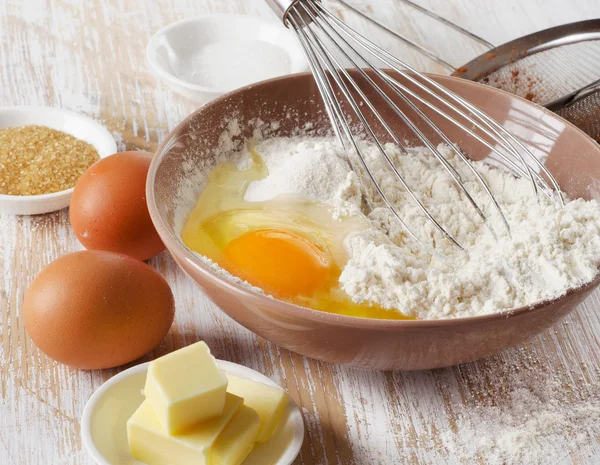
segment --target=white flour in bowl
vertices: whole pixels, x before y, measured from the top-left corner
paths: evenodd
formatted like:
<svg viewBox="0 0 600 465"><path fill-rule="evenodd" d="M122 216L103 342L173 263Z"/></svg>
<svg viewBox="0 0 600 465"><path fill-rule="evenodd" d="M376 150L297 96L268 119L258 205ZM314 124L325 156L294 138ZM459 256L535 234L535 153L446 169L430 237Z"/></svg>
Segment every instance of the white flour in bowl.
<svg viewBox="0 0 600 465"><path fill-rule="evenodd" d="M412 149L407 157L390 144L386 148L409 184L432 213L468 252L464 253L437 234L432 223L425 218L384 163L376 147L364 142L363 152L374 168L374 175L407 223L420 238L436 237L436 248L446 259L433 256L409 238L375 194L369 199L376 208L368 215L373 227L345 239L350 258L340 278L343 289L357 302L375 302L387 308L395 308L408 315L429 319L479 315L531 304L543 299L560 295L568 288L579 286L589 281L596 275L600 261L600 207L596 201L575 200L563 208L545 198L538 204L528 180L517 179L509 173L482 163L474 163L485 178L501 206L511 227L512 240L492 209L483 189L447 146L439 148L466 180L468 190L491 218L499 237L498 242L465 200L446 171L425 147ZM245 200L262 200L293 191L331 204L333 214L363 214L360 209L361 198L356 175L348 168L332 139L298 138L269 138L256 147L269 168L269 177L250 185Z"/></svg>
<svg viewBox="0 0 600 465"><path fill-rule="evenodd" d="M422 319L456 318L493 313L533 304L541 300L560 296L569 288L578 287L594 278L600 264L600 205L595 201L573 200L564 207L544 197L535 198L529 180L516 178L511 174L480 162L474 164L485 178L499 203L510 225L512 237L508 235L483 188L448 146L440 146L440 150L462 176L469 191L490 219L498 236L496 240L460 192L446 171L426 148L413 148L405 155L395 146L387 145L386 150L417 195L434 216L468 252L464 253L442 237L431 222L424 217L388 168L374 145L363 142L363 150L376 178L396 207L400 215L424 243L434 241L439 256L432 255L410 238L375 194L371 192L369 200L375 208L367 215L371 225L369 229L349 236L345 242L349 259L340 276L341 287L355 302L371 302ZM270 172L265 179L251 183L244 198L251 201L265 200L283 193L301 194L328 204L334 217L363 214L358 178L350 169L336 145L334 139L301 136L290 138L275 137L259 141L255 149L263 158ZM223 154L217 157L217 163L227 158L239 161L244 154Z"/></svg>

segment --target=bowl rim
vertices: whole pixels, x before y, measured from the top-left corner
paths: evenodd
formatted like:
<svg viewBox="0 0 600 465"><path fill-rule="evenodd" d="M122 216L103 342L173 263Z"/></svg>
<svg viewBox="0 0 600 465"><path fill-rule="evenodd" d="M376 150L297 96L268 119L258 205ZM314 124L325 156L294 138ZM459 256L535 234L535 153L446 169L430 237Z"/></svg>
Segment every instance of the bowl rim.
<svg viewBox="0 0 600 465"><path fill-rule="evenodd" d="M17 112L24 114L38 115L41 113L52 114L50 113L61 114L80 119L97 133L105 137L107 141L110 141L115 154L118 149L114 138L105 127L91 117L81 114L77 112L56 107L47 106L25 105L16 105L14 106L6 106L0 107L0 114L4 113ZM66 198L73 194L74 187L55 192L45 194L29 195L18 195L0 194L0 202L10 202L13 204L30 204L58 199ZM90 143L98 151L99 159L105 158L111 154L104 155L100 154L96 146ZM63 130L63 131L81 140L79 136ZM0 130L16 126L11 126L1 127ZM37 123L33 122L28 125L36 125ZM45 126L40 123L39 125Z"/></svg>
<svg viewBox="0 0 600 465"><path fill-rule="evenodd" d="M274 20L269 20L255 15L237 14L215 13L198 15L171 23L155 32L151 37L146 47L146 60L151 70L159 77L167 82L180 87L197 92L216 93L223 94L234 92L239 89L205 86L194 84L188 81L181 79L167 71L159 62L156 57L157 43L160 37L163 36L172 30L180 27L185 24L205 21L209 21L215 19L229 19L233 18L244 21L254 21L261 24L265 27L274 28L278 27L278 23ZM276 79L304 72L308 70L308 65L305 59L302 65L290 69L290 73L284 76L279 76L271 79ZM290 47L282 46L288 56L292 57L293 51ZM298 53L303 56L301 51L298 47Z"/></svg>
<svg viewBox="0 0 600 465"><path fill-rule="evenodd" d="M465 324L485 323L510 318L517 318L529 313L543 308L576 293L580 293L593 288L600 283L600 269L593 279L576 287L567 289L563 294L539 301L534 304L488 314L467 317L411 320L379 319L350 316L321 311L301 306L271 297L235 282L224 276L218 274L184 245L179 237L171 232L158 211L153 189L156 174L165 150L173 138L172 135L183 130L191 118L230 97L261 85L267 85L273 82L301 76L311 76L310 71L277 77L242 87L214 99L190 114L169 133L157 148L149 169L146 187L146 196L151 218L160 236L169 236L190 264L207 278L217 282L221 286L248 300L254 301L268 299L277 303L283 311L295 317L312 321L326 322L332 325L368 329L386 330L405 329L426 329L459 326ZM505 91L462 78L431 73L424 73L429 76L451 81L459 81L465 85L475 87L482 87L492 92L499 92L526 104L534 106L548 116L557 119L576 130L597 147L598 154L600 157L600 144L574 125L544 107Z"/></svg>

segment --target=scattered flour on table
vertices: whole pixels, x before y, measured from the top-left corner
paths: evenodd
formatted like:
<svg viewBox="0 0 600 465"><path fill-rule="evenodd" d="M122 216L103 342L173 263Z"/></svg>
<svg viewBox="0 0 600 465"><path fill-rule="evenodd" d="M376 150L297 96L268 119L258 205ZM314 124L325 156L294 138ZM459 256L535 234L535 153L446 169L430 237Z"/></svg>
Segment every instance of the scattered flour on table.
<svg viewBox="0 0 600 465"><path fill-rule="evenodd" d="M600 434L600 393L597 388L598 376L590 373L592 378L586 383L582 378L577 381L570 379L568 373L556 373L547 367L533 366L516 370L514 365L497 364L498 357L485 363L488 369L468 379L473 391L488 393L482 397L450 400L455 427L440 431L441 442L450 457L461 463L480 463L488 465L554 465L574 463L575 457L586 459L596 456L598 451L596 441ZM498 377L492 379L481 375L493 373ZM585 461L575 463L598 463ZM497 391L490 397L490 391Z"/></svg>

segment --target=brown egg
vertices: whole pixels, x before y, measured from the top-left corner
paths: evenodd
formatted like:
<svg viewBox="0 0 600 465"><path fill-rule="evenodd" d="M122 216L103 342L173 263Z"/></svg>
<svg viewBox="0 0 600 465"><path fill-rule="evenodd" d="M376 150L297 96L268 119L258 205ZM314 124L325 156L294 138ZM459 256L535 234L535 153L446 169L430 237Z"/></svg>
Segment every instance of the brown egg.
<svg viewBox="0 0 600 465"><path fill-rule="evenodd" d="M23 305L24 322L29 336L38 347L50 357L69 366L86 369L96 369L113 367L133 361L156 347L168 332L174 318L174 301L171 289L163 277L147 264L126 255L103 251L82 251L63 256L52 262L39 273L25 294Z"/></svg>
<svg viewBox="0 0 600 465"><path fill-rule="evenodd" d="M85 171L75 186L70 206L70 219L74 232L81 243L88 249L105 250L126 254L144 261L164 250L164 246L151 220L146 202L145 187L147 174L153 154L142 152L122 152L100 160Z"/></svg>

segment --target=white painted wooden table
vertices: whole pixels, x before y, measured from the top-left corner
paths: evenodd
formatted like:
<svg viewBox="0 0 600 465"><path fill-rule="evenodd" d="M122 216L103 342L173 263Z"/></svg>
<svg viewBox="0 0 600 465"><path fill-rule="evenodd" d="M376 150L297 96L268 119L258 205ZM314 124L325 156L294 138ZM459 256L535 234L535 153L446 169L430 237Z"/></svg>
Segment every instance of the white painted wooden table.
<svg viewBox="0 0 600 465"><path fill-rule="evenodd" d="M301 406L307 424L306 439L297 464L314 464L487 463L489 458L482 453L476 456L462 455L460 447L470 440L461 429L461 421L483 419L492 409L510 409L508 394L518 385L534 386L536 380L554 374L573 397L599 406L598 385L600 378L600 294L596 293L569 318L530 343L482 361L446 369L411 373L377 373L330 365L303 358L261 340L226 317L191 284L165 252L150 262L169 279L177 300L177 318L171 332L161 346L147 359L204 338L218 357L255 368L281 383ZM272 15L261 0L161 0L0 0L0 105L53 105L80 112L98 119L111 129L122 148L155 150L157 143L196 106L172 93L149 74L144 63L144 48L151 34L172 21L204 13L241 13L268 16ZM80 247L70 229L67 210L52 214L32 217L0 216L0 465L30 464L63 465L92 464L79 440L79 419L86 400L101 383L120 370L89 372L72 370L48 359L28 340L20 315L22 296L38 270L57 257ZM550 26L600 16L600 2L595 0L415 0L495 44ZM396 0L353 0L361 7L458 66L482 52L483 48ZM352 25L420 69L440 72L444 70L335 2L328 2L332 9ZM600 436L590 434L538 463L600 463Z"/></svg>

